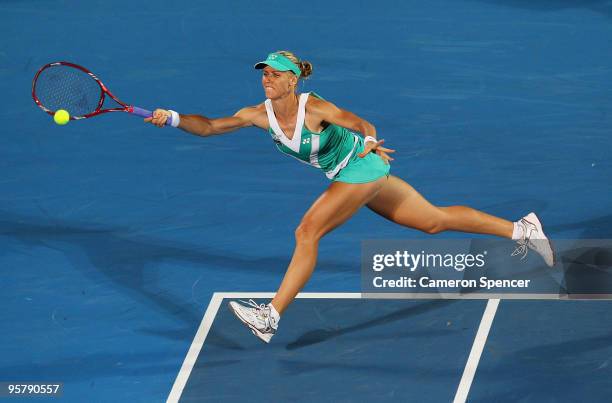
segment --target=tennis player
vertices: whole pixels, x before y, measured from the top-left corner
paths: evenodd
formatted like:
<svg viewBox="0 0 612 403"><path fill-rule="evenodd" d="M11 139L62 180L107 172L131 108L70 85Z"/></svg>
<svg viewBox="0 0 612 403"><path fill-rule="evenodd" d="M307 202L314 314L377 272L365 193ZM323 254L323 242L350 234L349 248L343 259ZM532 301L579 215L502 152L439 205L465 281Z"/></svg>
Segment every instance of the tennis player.
<svg viewBox="0 0 612 403"><path fill-rule="evenodd" d="M246 107L229 117L209 118L198 115L183 115L171 110L158 109L146 121L162 128L168 117L173 116L172 125L192 134L205 137L225 133L246 127L255 126L267 131L280 151L322 170L332 182L306 212L295 232L295 247L292 258L278 291L270 303L259 305L253 301L229 302L230 309L258 337L267 344L275 333L281 316L309 279L315 267L319 243L322 237L346 221L362 207L366 206L377 214L400 225L432 234L450 230L499 236L517 241L518 246L513 255L519 254L526 255L528 247L542 256L548 266L554 266L555 255L536 214L530 213L516 222L511 222L465 206L438 207L431 204L409 184L397 177L389 174L392 149L385 147L383 139L378 140L375 126L351 112L340 108L315 93L296 93L298 81L312 75L313 66L307 61L301 61L290 51L278 51L268 55L266 60L255 64L255 68L263 71L262 84L267 99L258 105Z"/></svg>

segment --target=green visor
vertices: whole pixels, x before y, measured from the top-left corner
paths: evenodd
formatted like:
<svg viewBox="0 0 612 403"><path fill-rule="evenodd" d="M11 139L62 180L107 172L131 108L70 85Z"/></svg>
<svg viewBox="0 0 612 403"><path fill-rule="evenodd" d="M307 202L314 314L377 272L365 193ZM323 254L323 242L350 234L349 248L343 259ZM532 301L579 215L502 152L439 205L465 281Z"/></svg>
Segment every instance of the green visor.
<svg viewBox="0 0 612 403"><path fill-rule="evenodd" d="M291 71L299 78L301 74L301 71L298 66L285 56L279 53L272 53L268 55L267 60L255 64L255 69L262 69L269 66L279 71Z"/></svg>

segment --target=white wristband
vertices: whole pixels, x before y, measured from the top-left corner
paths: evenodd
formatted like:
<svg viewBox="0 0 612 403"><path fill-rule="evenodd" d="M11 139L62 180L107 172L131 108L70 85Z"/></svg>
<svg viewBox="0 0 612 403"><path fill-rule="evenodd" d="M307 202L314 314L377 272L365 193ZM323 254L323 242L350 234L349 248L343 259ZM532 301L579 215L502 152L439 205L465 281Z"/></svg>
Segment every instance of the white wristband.
<svg viewBox="0 0 612 403"><path fill-rule="evenodd" d="M375 138L371 136L366 136L364 139L364 143L371 142L376 142L379 141Z"/></svg>
<svg viewBox="0 0 612 403"><path fill-rule="evenodd" d="M169 113L170 111L171 117L171 126L175 128L177 128L179 125L180 121L180 117L178 113L172 110L168 110Z"/></svg>

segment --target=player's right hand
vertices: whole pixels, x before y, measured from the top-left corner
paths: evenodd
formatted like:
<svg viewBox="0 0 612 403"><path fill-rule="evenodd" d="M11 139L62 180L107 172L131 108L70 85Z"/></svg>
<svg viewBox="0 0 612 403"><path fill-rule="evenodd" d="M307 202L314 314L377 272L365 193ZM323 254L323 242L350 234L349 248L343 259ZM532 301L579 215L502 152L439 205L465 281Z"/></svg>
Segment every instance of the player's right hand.
<svg viewBox="0 0 612 403"><path fill-rule="evenodd" d="M153 113L152 117L146 118L145 117L144 122L149 122L158 127L164 127L166 122L168 118L172 114L168 111L163 109L156 109Z"/></svg>

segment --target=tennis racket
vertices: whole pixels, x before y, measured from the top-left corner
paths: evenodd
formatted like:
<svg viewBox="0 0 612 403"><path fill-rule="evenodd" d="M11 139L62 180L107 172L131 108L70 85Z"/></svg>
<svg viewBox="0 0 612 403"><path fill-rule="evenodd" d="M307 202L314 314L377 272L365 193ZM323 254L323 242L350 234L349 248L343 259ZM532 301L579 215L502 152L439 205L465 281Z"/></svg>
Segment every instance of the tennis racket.
<svg viewBox="0 0 612 403"><path fill-rule="evenodd" d="M84 67L68 62L54 62L46 65L39 69L33 80L32 89L32 96L36 104L45 112L52 115L59 109L63 109L69 112L71 121L88 118L110 112L125 112L145 118L153 116L151 111L135 106L126 104L113 95L97 76ZM107 96L117 103L117 107L104 107ZM166 125L171 125L171 117L167 117Z"/></svg>

